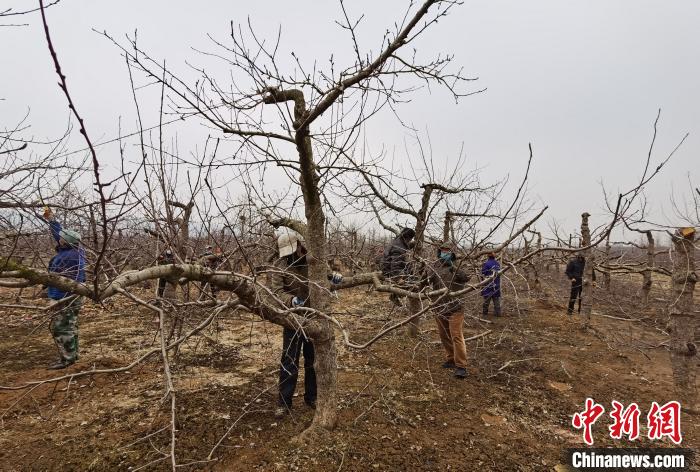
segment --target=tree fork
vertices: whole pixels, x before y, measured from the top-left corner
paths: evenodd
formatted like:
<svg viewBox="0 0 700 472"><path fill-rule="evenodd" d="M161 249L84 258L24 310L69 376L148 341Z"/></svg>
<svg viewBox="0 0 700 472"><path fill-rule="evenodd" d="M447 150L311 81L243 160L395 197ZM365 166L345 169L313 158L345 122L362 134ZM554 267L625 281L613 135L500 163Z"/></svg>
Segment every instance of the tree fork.
<svg viewBox="0 0 700 472"><path fill-rule="evenodd" d="M327 259L326 218L323 209L310 134L308 117L310 112L307 108L303 92L299 90L281 90L269 87L263 102L270 104L288 101L294 101L294 116L295 140L300 166L300 185L305 208L306 225L305 244L306 242L309 284L310 288L308 306L322 312L326 311L329 304L329 294L323 288L327 283ZM318 396L315 415L311 425L298 439L302 442L305 437L316 432L320 427L327 430L335 428L337 420L337 352L333 327L330 321L323 319L317 319L306 329L315 347L315 364Z"/></svg>

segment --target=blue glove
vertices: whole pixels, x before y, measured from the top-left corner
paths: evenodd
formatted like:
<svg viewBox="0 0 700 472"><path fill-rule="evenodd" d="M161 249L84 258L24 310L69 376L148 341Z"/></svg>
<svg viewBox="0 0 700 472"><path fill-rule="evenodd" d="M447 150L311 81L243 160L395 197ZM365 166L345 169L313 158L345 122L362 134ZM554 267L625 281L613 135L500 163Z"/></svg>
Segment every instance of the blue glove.
<svg viewBox="0 0 700 472"><path fill-rule="evenodd" d="M294 307L301 306L307 301L298 297L294 296L292 299L292 306Z"/></svg>
<svg viewBox="0 0 700 472"><path fill-rule="evenodd" d="M341 284L343 280L343 275L337 272L333 272L331 276L331 282L336 285Z"/></svg>

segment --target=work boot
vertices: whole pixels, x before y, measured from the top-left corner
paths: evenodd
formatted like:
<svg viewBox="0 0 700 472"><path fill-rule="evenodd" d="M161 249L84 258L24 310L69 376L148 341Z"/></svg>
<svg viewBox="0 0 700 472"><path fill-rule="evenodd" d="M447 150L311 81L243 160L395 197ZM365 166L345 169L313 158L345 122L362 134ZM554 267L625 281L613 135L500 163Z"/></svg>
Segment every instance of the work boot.
<svg viewBox="0 0 700 472"><path fill-rule="evenodd" d="M454 376L459 379L463 379L467 377L467 371L465 368L457 367L454 372Z"/></svg>
<svg viewBox="0 0 700 472"><path fill-rule="evenodd" d="M277 419L281 419L285 417L289 412L288 408L284 406L281 406L277 407L274 413L274 417Z"/></svg>
<svg viewBox="0 0 700 472"><path fill-rule="evenodd" d="M454 362L452 361L447 361L442 364L442 368L449 369L453 369L456 367Z"/></svg>
<svg viewBox="0 0 700 472"><path fill-rule="evenodd" d="M51 370L58 370L63 369L73 364L76 361L72 361L60 360L55 363L49 366L48 369Z"/></svg>

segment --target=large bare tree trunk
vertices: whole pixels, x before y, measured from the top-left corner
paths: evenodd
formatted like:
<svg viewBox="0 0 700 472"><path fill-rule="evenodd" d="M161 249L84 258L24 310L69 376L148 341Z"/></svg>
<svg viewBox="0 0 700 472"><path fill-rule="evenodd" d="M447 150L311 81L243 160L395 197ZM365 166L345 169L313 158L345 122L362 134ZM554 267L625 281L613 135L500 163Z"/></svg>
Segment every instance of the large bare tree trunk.
<svg viewBox="0 0 700 472"><path fill-rule="evenodd" d="M302 133L303 144L298 141L301 169L301 184L305 207L305 214L307 221L307 241L311 307L325 313L329 304L328 292L322 288L327 285L327 247L325 233L325 217L318 188L310 140L308 133ZM335 427L337 419L337 366L335 338L334 331L330 321L318 319L313 322L317 327L311 331L315 349L315 362L318 397L316 411L311 427L312 431L319 428L330 429Z"/></svg>
<svg viewBox="0 0 700 472"><path fill-rule="evenodd" d="M652 269L655 264L654 256L655 250L655 244L652 232L650 231L646 231L647 242L646 253L647 257L646 268L642 273L643 277L642 292L643 302L645 306L649 304L649 298L652 286Z"/></svg>
<svg viewBox="0 0 700 472"><path fill-rule="evenodd" d="M311 427L312 431L321 428L325 430L331 430L336 426L337 420L337 352L334 331L328 322L322 321L323 326L318 335L314 336L315 360L315 367L317 382L317 390L318 394L316 410Z"/></svg>
<svg viewBox="0 0 700 472"><path fill-rule="evenodd" d="M697 390L696 381L697 361L697 348L694 341L697 324L697 317L694 312L693 294L697 278L695 271L694 244L695 234L695 228L680 228L673 237L674 250L672 279L673 299L670 309L669 329L671 337L670 354L675 388L677 397L685 409L697 411Z"/></svg>
<svg viewBox="0 0 700 472"><path fill-rule="evenodd" d="M328 293L324 288L327 284L327 247L324 228L325 217L315 179L313 168L307 168L302 162L302 184L307 220L307 243L308 249L307 260L309 268L310 297L311 307L322 312L327 312L329 301ZM310 332L315 348L315 362L318 396L316 411L310 430L320 428L331 429L335 426L337 419L337 356L334 331L330 321L323 319L316 319ZM310 140L307 147L310 151ZM313 162L310 155L308 161ZM307 182L311 176L312 182Z"/></svg>
<svg viewBox="0 0 700 472"><path fill-rule="evenodd" d="M582 246L587 248L581 252L585 258L585 266L583 282L582 297L582 315L584 326L589 326L592 312L593 290L593 284L594 266L593 253L591 249L586 247L591 245L591 236L588 221L590 214L585 212L580 216L582 217L581 230L581 242Z"/></svg>
<svg viewBox="0 0 700 472"><path fill-rule="evenodd" d="M424 191L422 196L421 209L417 214L415 232L415 245L413 251L416 256L422 257L422 253L427 223L427 216L430 200L434 187L430 185L423 186ZM409 337L414 338L419 335L420 317L416 317L407 326L407 333ZM421 309L421 305L419 300L415 298L408 298L408 304L410 315L418 313Z"/></svg>
<svg viewBox="0 0 700 472"><path fill-rule="evenodd" d="M409 337L414 338L418 337L419 331L420 321L420 317L415 318L408 323L406 331ZM419 300L412 298L408 298L408 306L410 315L417 313L421 310L421 306Z"/></svg>
<svg viewBox="0 0 700 472"><path fill-rule="evenodd" d="M327 286L327 259L326 218L323 210L320 191L318 185L317 169L314 161L312 145L308 127L300 127L294 135L300 164L300 181L304 204L307 224L306 233L307 257L310 292L310 307L322 312L326 312L329 304L329 293L323 288ZM337 354L334 331L330 321L318 318L312 322L308 331L313 341L315 349L315 363L318 395L316 410L312 424L306 433L315 432L320 428L331 429L335 427L337 420ZM308 114L303 93L297 89L280 93L272 92L273 99L281 101L294 100L295 128L304 121Z"/></svg>

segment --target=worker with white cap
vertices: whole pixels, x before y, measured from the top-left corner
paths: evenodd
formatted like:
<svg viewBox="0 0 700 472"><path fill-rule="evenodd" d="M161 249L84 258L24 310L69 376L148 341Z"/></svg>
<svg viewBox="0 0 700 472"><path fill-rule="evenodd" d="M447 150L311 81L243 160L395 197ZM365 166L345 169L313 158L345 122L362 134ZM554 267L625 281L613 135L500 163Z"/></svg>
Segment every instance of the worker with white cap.
<svg viewBox="0 0 700 472"><path fill-rule="evenodd" d="M309 296L308 267L306 259L307 250L304 245L304 238L296 232L285 230L279 236L277 240L279 257L274 264L275 269L271 278L271 288L278 298L289 308L300 307L307 303ZM305 375L305 386L304 401L310 408L315 408L316 398L316 378L314 366L314 345L302 332L291 328L285 327L283 331L283 348L279 378L279 387L278 406L275 412L275 417L280 418L289 413L292 407L292 401L298 377L300 356L303 352ZM329 275L329 280L334 284L342 283L342 275L334 272Z"/></svg>

